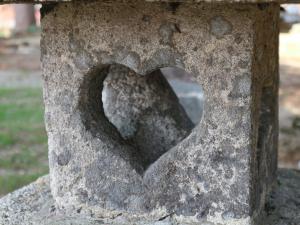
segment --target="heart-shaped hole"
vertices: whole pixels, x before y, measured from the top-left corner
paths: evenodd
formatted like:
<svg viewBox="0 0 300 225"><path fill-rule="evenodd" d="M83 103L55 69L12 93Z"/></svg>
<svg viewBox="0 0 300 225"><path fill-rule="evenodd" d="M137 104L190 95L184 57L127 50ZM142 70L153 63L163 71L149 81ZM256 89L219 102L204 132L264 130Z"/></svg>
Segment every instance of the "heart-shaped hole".
<svg viewBox="0 0 300 225"><path fill-rule="evenodd" d="M161 156L188 136L197 123L200 121L203 108L203 94L202 89L193 76L181 69L169 67L157 70L145 76L141 76L128 68L119 64L115 64L110 66L103 82L102 101L104 113L107 118L117 129L123 139L129 145L133 146L136 152L142 159L144 168L146 168Z"/></svg>

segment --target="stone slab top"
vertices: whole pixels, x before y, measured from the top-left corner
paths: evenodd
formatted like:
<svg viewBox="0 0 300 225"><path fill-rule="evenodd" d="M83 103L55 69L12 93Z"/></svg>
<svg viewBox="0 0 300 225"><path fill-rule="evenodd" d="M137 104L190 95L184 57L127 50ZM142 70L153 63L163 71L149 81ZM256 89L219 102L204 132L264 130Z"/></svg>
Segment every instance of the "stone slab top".
<svg viewBox="0 0 300 225"><path fill-rule="evenodd" d="M300 3L300 0L144 0L142 1L151 2L159 2L180 3L199 3L203 2L210 3L221 3L225 4L230 3L251 3L255 4L260 3L278 3L282 4L287 3ZM39 3L43 4L48 3L71 2L73 2L78 1L76 0L0 0L0 4L21 3L34 3L32 4ZM99 0L97 1L101 1L112 2L119 1L124 2L131 1L133 0ZM87 2L91 0L81 0Z"/></svg>
<svg viewBox="0 0 300 225"><path fill-rule="evenodd" d="M0 199L0 224L11 225L23 224L26 225L127 225L131 224L142 225L180 225L172 217L171 215L159 221L127 221L120 215L113 218L102 218L80 210L70 213L63 212L57 209L49 187L49 176L47 175L39 179L31 184L12 193ZM280 169L278 172L277 186L269 196L265 208L265 212L264 225L281 225L286 224L293 225L300 224L300 216L299 212L300 198L300 171L285 169ZM206 225L209 224L205 222L197 225ZM195 225L194 223L188 225Z"/></svg>

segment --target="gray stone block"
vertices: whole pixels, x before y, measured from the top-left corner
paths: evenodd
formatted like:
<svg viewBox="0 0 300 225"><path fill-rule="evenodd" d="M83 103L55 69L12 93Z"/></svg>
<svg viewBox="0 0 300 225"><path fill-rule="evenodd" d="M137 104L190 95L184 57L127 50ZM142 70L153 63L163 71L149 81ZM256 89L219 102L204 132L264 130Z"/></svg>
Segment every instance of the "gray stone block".
<svg viewBox="0 0 300 225"><path fill-rule="evenodd" d="M180 218L181 224L197 223L204 221L214 224L251 224L259 218L265 203L264 199L275 181L277 165L277 104L278 78L278 4L257 5L253 4L213 5L204 3L194 4L182 3L175 7L162 3L147 3L143 1L113 2L100 1L90 2L79 1L75 3L62 3L43 10L42 25L43 29L41 42L46 126L49 138L49 152L51 188L57 208L71 211L84 210L103 218L111 218L121 214L129 221L134 218L138 221L157 221L171 215ZM145 167L143 152L127 142L114 125L107 119L101 99L106 76L114 65L127 67L136 74L150 76L149 80L154 79L152 72L163 67L179 67L194 75L197 82L202 86L205 97L202 120L183 141L178 137L175 146L163 154L159 153L150 160L151 165ZM151 115L154 127L156 122Z"/></svg>
<svg viewBox="0 0 300 225"><path fill-rule="evenodd" d="M155 2L172 3L176 2L183 3L197 3L201 2L212 3L217 3L217 4L221 3L225 3L229 4L234 3L256 3L260 4L269 3L281 3L279 4L288 3L299 3L299 0L176 0L178 1L170 0L142 0L140 1L151 2ZM38 3L45 4L54 3L72 2L76 2L76 0L0 0L0 4L22 3ZM87 2L89 1L87 0L83 0ZM132 0L133 2L136 0ZM131 0L126 0L129 1Z"/></svg>
<svg viewBox="0 0 300 225"><path fill-rule="evenodd" d="M146 225L218 225L217 224L205 221L194 223L182 223L179 216L171 215L154 220L137 221L133 217L130 221L120 214L110 218L103 218L84 210L84 208L75 211L68 212L55 208L55 202L51 194L49 176L44 176L31 184L8 195L0 199L0 224L11 225L100 225L123 225L127 224ZM267 198L265 210L263 213L263 218L256 224L263 225L296 225L300 224L299 203L300 205L300 172L291 170L281 169L279 172L276 187ZM226 224L239 224L229 222Z"/></svg>

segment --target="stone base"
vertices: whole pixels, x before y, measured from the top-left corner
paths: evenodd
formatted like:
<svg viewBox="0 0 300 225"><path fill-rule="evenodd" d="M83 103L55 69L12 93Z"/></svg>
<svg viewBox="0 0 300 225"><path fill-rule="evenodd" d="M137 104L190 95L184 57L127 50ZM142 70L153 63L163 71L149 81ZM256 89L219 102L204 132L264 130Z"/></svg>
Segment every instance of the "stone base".
<svg viewBox="0 0 300 225"><path fill-rule="evenodd" d="M110 218L102 218L92 214L92 215L82 209L72 213L66 212L56 209L54 200L53 200L49 186L49 176L44 176L31 184L8 195L0 199L0 224L3 225L64 225L89 225L112 224L119 225L123 224L149 225L178 225L182 224L187 225L195 225L195 223L182 223L182 218L175 217L171 215L156 221L146 220L140 221L128 220L122 214L113 216ZM300 200L300 171L281 169L279 172L278 180L276 189L272 192L265 206L265 217L262 223L258 222L257 225L296 225L300 224L300 216L299 212ZM225 224L243 224L238 221L232 221ZM217 225L210 222L203 222L202 225Z"/></svg>

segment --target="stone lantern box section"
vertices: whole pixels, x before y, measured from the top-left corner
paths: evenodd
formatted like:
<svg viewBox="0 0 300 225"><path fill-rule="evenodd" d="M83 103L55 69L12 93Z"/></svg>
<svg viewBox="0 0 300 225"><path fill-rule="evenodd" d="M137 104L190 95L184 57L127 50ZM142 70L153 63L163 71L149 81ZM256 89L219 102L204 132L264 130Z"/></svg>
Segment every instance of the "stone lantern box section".
<svg viewBox="0 0 300 225"><path fill-rule="evenodd" d="M35 190L37 184L33 184L25 190L29 198L16 194L0 200L0 224L47 224L71 224L74 217L79 224L216 224L239 225L262 224L267 196L276 182L277 166L278 106L278 67L279 1L218 1L101 1L82 1L69 2L57 1L42 1L42 19L41 58L43 71L46 130L48 134L51 198L48 192L41 188L40 192ZM118 83L118 76L131 76L131 86L120 86L120 91L131 89L133 94L140 76L157 76L152 72L168 66L181 68L192 74L203 89L205 97L202 121L194 127L190 134L182 136L180 132L184 132L189 123L179 106L170 103L173 114L159 114L160 118L173 119L179 134L175 145L165 151L157 151L170 137L167 127L162 127L161 142L154 138L153 147L139 149L125 140L106 117L101 99L104 82L109 87L113 81L104 79L112 72ZM153 138L160 130L159 124L166 121L146 117L144 124L153 124ZM10 207L18 199L30 202L33 195L36 201L31 204ZM150 77L147 84L155 86L159 93L169 88L152 83ZM170 94L160 100L157 109L161 110L164 101L169 102ZM115 104L112 96L110 103ZM143 107L143 101L137 110ZM123 113L122 109L116 113Z"/></svg>

